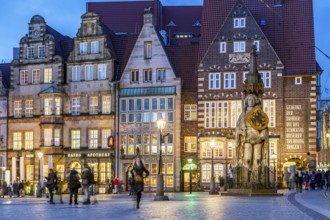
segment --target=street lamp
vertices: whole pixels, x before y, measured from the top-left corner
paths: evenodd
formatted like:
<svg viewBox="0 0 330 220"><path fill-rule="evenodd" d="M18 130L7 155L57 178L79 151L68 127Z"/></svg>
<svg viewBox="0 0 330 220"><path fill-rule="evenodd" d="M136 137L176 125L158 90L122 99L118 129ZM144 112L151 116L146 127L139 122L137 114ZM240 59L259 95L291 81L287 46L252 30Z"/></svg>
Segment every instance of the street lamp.
<svg viewBox="0 0 330 220"><path fill-rule="evenodd" d="M163 174L161 173L162 159L162 142L164 137L168 135L163 135L163 133L166 123L166 121L160 115L160 117L157 121L157 125L159 132L160 136L159 151L159 160L158 169L157 182L157 186L156 195L154 198L154 200L158 201L169 200L167 196L165 195L164 194L164 183Z"/></svg>
<svg viewBox="0 0 330 220"><path fill-rule="evenodd" d="M191 168L192 164L192 159L190 158L189 157L188 161L190 168L190 183L189 187L190 191L190 194L192 194L192 166Z"/></svg>
<svg viewBox="0 0 330 220"><path fill-rule="evenodd" d="M275 161L276 163L276 156L277 156L274 151L272 154L273 163L274 169L273 175L274 175L273 179L274 177L274 187L276 190L276 169L275 165L276 167Z"/></svg>
<svg viewBox="0 0 330 220"><path fill-rule="evenodd" d="M214 153L213 151L215 147L215 142L213 139L210 144L211 150L211 173L210 188L209 194L216 194L215 191L215 184L214 169L214 163L213 161Z"/></svg>
<svg viewBox="0 0 330 220"><path fill-rule="evenodd" d="M42 197L42 188L41 183L42 185L41 181L42 183L41 177L42 167L41 160L43 156L43 153L42 152L38 152L37 157L38 155L39 161L39 179L37 189L37 196L38 198Z"/></svg>

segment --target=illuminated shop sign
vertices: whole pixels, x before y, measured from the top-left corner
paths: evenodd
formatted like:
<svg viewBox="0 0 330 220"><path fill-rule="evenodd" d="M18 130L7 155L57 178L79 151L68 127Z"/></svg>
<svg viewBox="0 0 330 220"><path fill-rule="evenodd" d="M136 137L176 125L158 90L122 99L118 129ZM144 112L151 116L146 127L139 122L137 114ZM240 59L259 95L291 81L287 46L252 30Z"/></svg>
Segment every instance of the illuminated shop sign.
<svg viewBox="0 0 330 220"><path fill-rule="evenodd" d="M87 155L86 153L87 157L110 157L110 153L87 153ZM80 153L69 153L71 154L67 154L66 157L70 157L70 158L74 157L77 158L78 156L78 158L82 156L82 154Z"/></svg>

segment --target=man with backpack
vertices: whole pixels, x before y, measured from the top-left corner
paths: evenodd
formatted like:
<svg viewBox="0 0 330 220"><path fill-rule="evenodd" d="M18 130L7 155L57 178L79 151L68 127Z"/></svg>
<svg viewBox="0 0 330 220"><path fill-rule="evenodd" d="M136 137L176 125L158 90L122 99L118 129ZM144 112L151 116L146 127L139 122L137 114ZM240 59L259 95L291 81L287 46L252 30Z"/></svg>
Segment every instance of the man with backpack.
<svg viewBox="0 0 330 220"><path fill-rule="evenodd" d="M91 168L86 164L84 164L84 168L82 172L82 182L84 193L84 201L83 203L84 205L91 204L90 199L90 193L89 188L91 184L94 184L94 176L92 172L91 173Z"/></svg>

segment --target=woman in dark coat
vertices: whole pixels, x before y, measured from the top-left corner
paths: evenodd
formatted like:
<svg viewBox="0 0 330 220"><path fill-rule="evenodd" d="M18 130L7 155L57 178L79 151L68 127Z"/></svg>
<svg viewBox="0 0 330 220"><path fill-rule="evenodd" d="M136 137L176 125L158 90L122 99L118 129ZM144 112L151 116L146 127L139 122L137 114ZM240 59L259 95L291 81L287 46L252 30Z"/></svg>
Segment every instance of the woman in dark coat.
<svg viewBox="0 0 330 220"><path fill-rule="evenodd" d="M77 199L78 197L78 190L81 186L79 179L78 172L74 169L72 171L71 169L68 179L69 179L68 186L69 190L70 188L70 198L69 203L71 206L72 202L72 198L74 194L74 199L75 205L78 205Z"/></svg>
<svg viewBox="0 0 330 220"><path fill-rule="evenodd" d="M49 203L52 204L56 204L53 201L53 192L55 189L55 187L57 183L57 178L56 173L52 170L54 169L49 169L49 173L47 179L46 177L47 181L46 186L48 189L50 194L50 198Z"/></svg>
<svg viewBox="0 0 330 220"><path fill-rule="evenodd" d="M149 173L149 172L145 167L142 161L141 162L141 158L137 157L135 162L134 163L133 168L131 172L134 180L133 184L132 184L137 197L137 201L136 208L139 208L139 206L141 199L142 193L144 189L144 183L143 178L148 177ZM147 175L143 176L143 174L144 173Z"/></svg>

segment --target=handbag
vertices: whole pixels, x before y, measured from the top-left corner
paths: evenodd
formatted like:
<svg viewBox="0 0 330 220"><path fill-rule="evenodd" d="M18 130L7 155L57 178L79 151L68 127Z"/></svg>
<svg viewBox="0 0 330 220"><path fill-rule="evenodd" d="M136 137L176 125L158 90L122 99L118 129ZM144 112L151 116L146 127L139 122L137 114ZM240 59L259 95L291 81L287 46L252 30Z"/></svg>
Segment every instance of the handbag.
<svg viewBox="0 0 330 220"><path fill-rule="evenodd" d="M143 183L143 177L140 175L135 175L134 178L135 183Z"/></svg>

